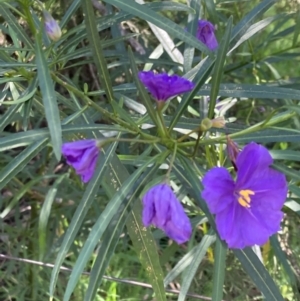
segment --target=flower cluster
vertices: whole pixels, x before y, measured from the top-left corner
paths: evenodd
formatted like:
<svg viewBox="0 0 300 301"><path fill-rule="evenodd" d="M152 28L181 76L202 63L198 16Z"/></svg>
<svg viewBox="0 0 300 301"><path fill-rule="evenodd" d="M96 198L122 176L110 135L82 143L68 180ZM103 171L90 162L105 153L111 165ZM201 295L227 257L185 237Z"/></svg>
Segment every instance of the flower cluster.
<svg viewBox="0 0 300 301"><path fill-rule="evenodd" d="M214 167L206 173L203 179L203 186L202 197L207 203L209 209L215 216L216 226L221 239L225 240L230 248L244 248L249 246L265 244L271 235L279 230L283 214L281 210L287 195L287 182L283 174L271 168L272 158L266 148L253 142L247 145L240 151L236 143L228 138L228 156L237 171L236 181L232 178L228 170L223 167ZM189 219L185 212L183 207L169 185L164 182L149 189L143 197L143 206L142 219L145 227L152 225L164 231L168 236L179 244L185 243L190 239L192 232L192 227ZM88 182L94 174L100 150L96 140L82 140L63 144L62 153L66 157L67 163L75 168L76 173L80 175L83 182ZM195 86L192 82L177 75L170 76L165 73L157 74L150 72L139 72L139 79L148 89L159 105L176 95L192 90ZM199 20L197 36L211 50L218 48L218 43L214 34L214 27L209 21ZM212 127L220 128L225 126L225 117L218 117L211 120L206 117L201 124L201 129L206 131Z"/></svg>
<svg viewBox="0 0 300 301"><path fill-rule="evenodd" d="M216 224L220 237L225 240L230 248L243 248L249 246L265 244L270 236L278 232L283 214L281 210L287 195L287 183L284 175L270 167L273 161L271 156L266 148L253 142L246 146L237 156L236 160L237 176L236 182L233 180L227 169L220 167L216 167L207 172L203 179L203 183L204 189L202 193L202 197L207 203L210 210L216 217Z"/></svg>

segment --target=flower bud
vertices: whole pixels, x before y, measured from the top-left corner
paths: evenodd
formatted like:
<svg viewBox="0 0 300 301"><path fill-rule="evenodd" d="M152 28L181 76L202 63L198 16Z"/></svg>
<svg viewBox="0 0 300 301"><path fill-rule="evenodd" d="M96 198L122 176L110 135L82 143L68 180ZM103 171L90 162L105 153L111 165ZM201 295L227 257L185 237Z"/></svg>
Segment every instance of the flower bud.
<svg viewBox="0 0 300 301"><path fill-rule="evenodd" d="M240 152L239 148L237 143L235 143L227 134L227 152L228 156L235 168L236 170L236 159L238 155Z"/></svg>
<svg viewBox="0 0 300 301"><path fill-rule="evenodd" d="M45 30L49 38L53 41L58 41L60 38L62 34L61 29L57 22L52 16L49 12L45 11L43 12L44 16L44 22Z"/></svg>
<svg viewBox="0 0 300 301"><path fill-rule="evenodd" d="M201 131L208 131L212 126L213 125L211 120L208 118L206 118L202 120L200 128L201 128Z"/></svg>

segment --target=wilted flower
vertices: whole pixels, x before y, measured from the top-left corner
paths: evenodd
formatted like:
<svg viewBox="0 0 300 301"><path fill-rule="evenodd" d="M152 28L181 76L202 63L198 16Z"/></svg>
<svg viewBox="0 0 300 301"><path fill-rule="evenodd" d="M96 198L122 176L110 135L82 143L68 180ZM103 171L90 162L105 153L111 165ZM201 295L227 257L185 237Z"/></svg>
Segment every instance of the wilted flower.
<svg viewBox="0 0 300 301"><path fill-rule="evenodd" d="M212 124L212 127L217 128L224 128L226 123L224 116L220 116L218 117L217 117L211 120Z"/></svg>
<svg viewBox="0 0 300 301"><path fill-rule="evenodd" d="M151 71L145 71L143 72L139 72L138 76L140 80L147 88L154 98L159 102L163 102L167 101L171 97L191 90L194 88L194 84L189 80L184 78L177 75L173 75L169 76L167 73L155 74Z"/></svg>
<svg viewBox="0 0 300 301"><path fill-rule="evenodd" d="M237 248L241 249L249 246L265 244L270 236L280 230L280 224L283 214L281 210L287 195L287 183L284 174L274 170L270 166L273 161L271 156L266 148L253 142L246 146L238 155L236 162L237 170L237 181L233 180L227 169L220 167L216 167L207 172L203 179L204 189L202 193L202 198L206 201L211 212L216 215L216 224L220 237L225 240L230 248Z"/></svg>
<svg viewBox="0 0 300 301"><path fill-rule="evenodd" d="M94 173L96 166L97 161L100 151L96 140L81 140L73 142L64 143L62 147L62 154L66 157L67 163L75 169L77 174L81 176L82 181L85 183L89 181L92 177Z"/></svg>
<svg viewBox="0 0 300 301"><path fill-rule="evenodd" d="M51 40L55 41L59 40L62 34L61 29L57 22L52 16L49 12L45 11L43 12L44 16L44 22L45 30L47 34Z"/></svg>
<svg viewBox="0 0 300 301"><path fill-rule="evenodd" d="M196 35L197 38L211 50L215 50L218 46L218 42L215 36L215 32L214 34L215 29L213 24L208 21L204 20L199 20L198 23L198 27Z"/></svg>
<svg viewBox="0 0 300 301"><path fill-rule="evenodd" d="M192 232L192 227L188 217L187 217L181 204L173 192L169 185L164 183L165 184L159 184L153 187L147 191L143 198L143 213L142 218L144 226L148 227L152 224L157 227L163 230L170 238L174 240L179 244L181 244L189 240Z"/></svg>

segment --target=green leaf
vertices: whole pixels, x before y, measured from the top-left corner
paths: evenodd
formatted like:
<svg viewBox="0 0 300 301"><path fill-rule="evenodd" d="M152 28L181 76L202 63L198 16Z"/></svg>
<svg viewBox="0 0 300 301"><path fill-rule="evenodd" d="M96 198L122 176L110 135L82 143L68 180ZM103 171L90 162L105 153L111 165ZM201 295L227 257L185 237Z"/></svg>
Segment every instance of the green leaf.
<svg viewBox="0 0 300 301"><path fill-rule="evenodd" d="M106 2L119 8L120 9L139 17L147 21L152 23L170 34L187 43L205 53L211 55L211 51L208 50L206 46L193 36L187 32L181 27L175 23L151 10L145 5L141 5L131 0L125 0L127 1L119 0L103 0Z"/></svg>
<svg viewBox="0 0 300 301"><path fill-rule="evenodd" d="M213 22L214 26L218 27L218 14L216 10L216 5L214 1L208 0L204 0L205 4L205 7L207 10L209 17Z"/></svg>
<svg viewBox="0 0 300 301"><path fill-rule="evenodd" d="M205 82L210 74L213 66L214 64L214 60L209 58L210 57L207 57L203 60L196 66L185 75L185 77L189 78L194 76L195 76L193 81L195 85L194 89L189 93L184 95L181 100L180 104L176 110L172 119L169 126L169 132L175 126L180 118L186 110L190 103L198 93L199 90ZM196 77L195 75L195 71L196 73Z"/></svg>
<svg viewBox="0 0 300 301"><path fill-rule="evenodd" d="M235 255L240 261L243 267L259 290L261 291L267 301L285 301L281 294L278 288L269 274L257 256L251 248L246 248L242 250L234 249L233 251Z"/></svg>
<svg viewBox="0 0 300 301"><path fill-rule="evenodd" d="M160 263L157 250L156 243L150 230L143 225L141 217L142 209L142 204L138 202L133 209L129 218L130 220L127 225L128 232L130 236L135 250L139 258L139 259L147 273L149 281L150 282L155 293L156 299L162 301L166 300L165 292L163 282L163 272Z"/></svg>
<svg viewBox="0 0 300 301"><path fill-rule="evenodd" d="M33 49L33 45L31 40L28 36L25 31L21 26L18 20L10 11L10 10L6 7L10 5L5 3L2 5L0 5L0 15L6 20L8 24L16 35L17 35L18 39L25 44L28 48Z"/></svg>
<svg viewBox="0 0 300 301"><path fill-rule="evenodd" d="M64 179L67 176L64 174L57 179L52 186L48 191L46 195L45 200L41 209L39 217L38 233L39 237L39 259L41 262L44 258L44 255L46 251L47 246L46 241L47 229L48 221L50 216L52 204L55 199L57 193L58 187Z"/></svg>
<svg viewBox="0 0 300 301"><path fill-rule="evenodd" d="M214 111L217 98L221 80L222 78L223 72L223 68L225 61L229 43L231 33L232 23L232 18L231 16L228 20L223 38L220 44L218 49L216 61L214 66L214 70L212 76L212 81L210 95L210 100L208 114L208 118L212 119L214 115Z"/></svg>
<svg viewBox="0 0 300 301"><path fill-rule="evenodd" d="M37 141L45 137L50 137L48 129L39 129L35 130L32 130L25 132L12 133L12 134L0 138L0 151L3 151L19 147L22 147ZM63 125L62 130L64 134L78 134L78 132L88 133L92 131L111 131L122 132L127 130L123 129L116 125L96 124L90 124L86 125L82 124L76 125ZM63 123L67 120L65 120L61 123ZM76 111L75 117L77 113Z"/></svg>
<svg viewBox="0 0 300 301"><path fill-rule="evenodd" d="M263 99L289 99L300 100L300 95L299 90L294 89L274 87L265 85L238 84L225 83L220 85L220 89L219 90L218 95L226 97L252 98ZM211 89L211 85L206 84L198 91L197 95L209 95Z"/></svg>
<svg viewBox="0 0 300 301"><path fill-rule="evenodd" d="M3 219L9 214L14 207L26 193L31 190L33 186L42 181L58 177L55 175L43 175L45 176L40 176L36 177L32 180L27 183L21 187L17 193L18 194L15 194L13 198L9 203L3 210L0 215L0 218Z"/></svg>
<svg viewBox="0 0 300 301"><path fill-rule="evenodd" d="M218 237L217 239L214 254L214 259L213 280L213 284L212 301L222 301L223 295L223 287L224 283L225 273L226 261L225 263L226 257L227 248L225 245Z"/></svg>
<svg viewBox="0 0 300 301"><path fill-rule="evenodd" d="M296 161L300 161L300 153L299 151L287 150L271 150L269 151L273 159L278 160L285 160ZM300 133L299 134L300 136Z"/></svg>
<svg viewBox="0 0 300 301"><path fill-rule="evenodd" d="M64 296L64 301L70 300L70 298L83 271L85 266L93 253L95 248L109 224L114 215L115 215L122 204L122 202L124 206L129 206L131 204L128 202L134 200L128 196L134 186L144 170L148 168L149 164L153 164L157 157L152 157L149 161L134 172L127 180L117 192L107 205L102 213L94 225L82 249L76 262L69 280ZM90 300L96 292L94 287L90 289L85 300ZM98 282L94 277L94 279L93 285ZM97 276L94 274L95 278Z"/></svg>
<svg viewBox="0 0 300 301"><path fill-rule="evenodd" d="M207 234L202 238L201 242L197 247L197 251L196 251L194 259L185 273L181 287L180 293L178 299L178 301L182 301L186 300L186 295L192 282L199 267L199 266L203 259L206 253L208 248L212 245L216 238L215 234L210 230L208 234Z"/></svg>
<svg viewBox="0 0 300 301"><path fill-rule="evenodd" d="M41 140L32 144L15 157L12 161L1 170L0 175L0 190L4 188L6 184L10 182L12 178L16 176L19 172L23 170L30 161L47 145L48 141L48 138L45 138Z"/></svg>
<svg viewBox="0 0 300 301"><path fill-rule="evenodd" d="M88 184L85 191L83 196L78 206L67 231L64 236L64 238L59 250L51 276L50 285L50 296L53 297L56 283L61 266L65 257L77 234L83 222L89 208L94 200L99 188L99 184L101 180L105 174L104 172L107 165L111 159L111 155L115 150L117 143L112 143L107 151L101 150L106 155L101 155L98 161L98 165L94 173L93 177Z"/></svg>
<svg viewBox="0 0 300 301"><path fill-rule="evenodd" d="M276 163L272 165L275 169L282 172L289 177L297 181L299 181L300 180L300 176L299 171L292 168L290 168L284 165Z"/></svg>
<svg viewBox="0 0 300 301"><path fill-rule="evenodd" d="M160 264L155 241L151 232L149 229L144 227L141 220L142 205L140 202L136 202L132 209L128 218L127 217L126 225L129 235L133 243L134 250L139 256L142 265L146 271L151 267L151 273L147 274L148 280L151 284L154 291L157 296L163 295L163 273ZM129 176L127 169L123 166L118 158L114 156L106 173L110 175L102 181L102 185L108 196L111 197L115 194L116 189L120 189ZM168 152L161 155L163 156L158 162L163 162L164 157L168 155Z"/></svg>
<svg viewBox="0 0 300 301"><path fill-rule="evenodd" d="M265 28L266 27L274 21L279 20L277 19L282 18L283 15L277 15L272 17L271 17L261 20L258 22L250 26L247 30L240 38L236 43L230 50L228 54L232 53L231 52L253 36L258 32Z"/></svg>
<svg viewBox="0 0 300 301"><path fill-rule="evenodd" d="M110 222L104 234L103 240L98 251L98 255L91 272L89 285L85 297L84 301L90 301L94 300L96 294L102 280L103 275L108 264L114 252L115 247L119 240L123 230L126 220L130 214L130 209L135 210L136 206L140 207L138 203L139 201L138 197L141 191L145 185L150 179L153 174L157 169L160 166L156 164L150 170L146 170L140 177L141 178L136 180L127 196L123 201L118 210L118 211ZM160 296L156 296L160 300L165 300L164 289L163 292ZM150 161L143 166L149 166ZM103 226L98 226L101 228Z"/></svg>
<svg viewBox="0 0 300 301"><path fill-rule="evenodd" d="M199 180L198 176L195 175L199 174L195 172L194 168L193 163L195 163L181 156L178 156L180 160L181 164L181 165L177 164L176 160L174 165L173 170L177 177L184 183L185 183L188 188L188 192L194 197L197 202L198 205L205 214L209 221L212 227L215 228L215 226L214 219L207 206L207 203L201 198L202 186L201 182Z"/></svg>
<svg viewBox="0 0 300 301"><path fill-rule="evenodd" d="M173 269L167 274L164 280L164 285L165 287L169 285L172 281L174 281L176 277L177 277L188 267L189 267L196 258L196 254L198 253L199 245L199 244L195 246L177 262Z"/></svg>
<svg viewBox="0 0 300 301"><path fill-rule="evenodd" d="M33 89L29 92L24 95L20 96L17 100L2 102L3 105L12 105L21 104L27 101L33 97L37 89L35 88Z"/></svg>
<svg viewBox="0 0 300 301"><path fill-rule="evenodd" d="M17 119L17 115L19 111L23 104L21 103L19 104L18 104L8 108L2 116L1 114L0 125L0 132L2 132L6 126Z"/></svg>
<svg viewBox="0 0 300 301"><path fill-rule="evenodd" d="M113 96L112 85L108 70L106 61L104 56L100 37L98 33L97 26L95 18L94 9L90 0L81 0L82 6L85 16L85 21L88 40L89 40L91 49L92 49L93 59L96 65L98 72L100 82L104 89L107 97L109 101L113 101Z"/></svg>
<svg viewBox="0 0 300 301"><path fill-rule="evenodd" d="M72 17L78 9L80 6L80 4L81 0L73 0L65 13L62 19L61 20L60 24L59 24L62 29L68 22Z"/></svg>
<svg viewBox="0 0 300 301"><path fill-rule="evenodd" d="M253 10L249 13L233 28L232 32L231 41L235 40L237 38L239 39L247 30L253 23L255 18L259 18L261 16L271 7L276 3L276 0L265 0L255 6Z"/></svg>
<svg viewBox="0 0 300 301"><path fill-rule="evenodd" d="M298 38L298 37L300 33L300 11L298 10L296 18L296 25L293 38L293 46L297 46L296 45Z"/></svg>
<svg viewBox="0 0 300 301"><path fill-rule="evenodd" d="M58 161L60 160L61 156L62 136L61 123L60 119L59 110L56 98L56 94L51 76L50 75L49 68L45 57L45 53L42 47L41 41L41 37L42 36L38 35L35 37L36 41L35 46L36 54L36 58L37 72L44 106L45 114L49 129L54 153Z"/></svg>
<svg viewBox="0 0 300 301"><path fill-rule="evenodd" d="M190 7L194 9L196 13L190 13L188 16L187 31L191 33L194 37L195 36L198 26L198 20L200 19L201 15L201 2L196 0L191 0L190 3ZM185 47L183 57L184 55L184 71L186 72L190 70L191 69L194 57L195 48L186 43L185 42Z"/></svg>
<svg viewBox="0 0 300 301"><path fill-rule="evenodd" d="M300 296L297 288L297 276L294 272L290 264L287 259L286 254L282 249L278 240L278 239L277 235L273 235L270 239L271 244L273 248L275 254L277 258L278 258L282 265L289 278L291 286L293 287L293 289L295 296L299 297Z"/></svg>

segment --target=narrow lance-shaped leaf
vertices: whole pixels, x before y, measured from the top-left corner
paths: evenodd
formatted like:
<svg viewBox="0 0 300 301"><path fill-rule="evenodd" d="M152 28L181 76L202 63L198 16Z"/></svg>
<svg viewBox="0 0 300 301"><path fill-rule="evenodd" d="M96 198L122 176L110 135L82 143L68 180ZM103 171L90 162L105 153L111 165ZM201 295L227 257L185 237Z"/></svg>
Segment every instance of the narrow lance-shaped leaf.
<svg viewBox="0 0 300 301"><path fill-rule="evenodd" d="M98 33L97 26L95 18L94 9L90 0L82 0L82 7L85 14L85 22L86 26L87 36L89 40L93 55L93 58L97 68L99 76L100 83L102 84L107 96L108 100L111 101L113 100L113 96L112 85L106 62L101 43L100 37Z"/></svg>
<svg viewBox="0 0 300 301"><path fill-rule="evenodd" d="M257 287L263 294L266 300L279 301L284 301L284 300L278 288L274 282L272 278L268 272L262 264L260 260L251 248L246 248L242 250L237 249L233 250L234 253L240 261L243 267Z"/></svg>
<svg viewBox="0 0 300 301"><path fill-rule="evenodd" d="M164 17L158 14L144 5L139 4L134 1L130 0L122 1L124 0L104 0L104 1L117 7L123 10L150 22L172 35L176 37L207 54L212 56L212 54L204 44L199 41L193 36L175 23Z"/></svg>
<svg viewBox="0 0 300 301"><path fill-rule="evenodd" d="M217 238L211 229L208 234L203 237L200 244L198 245L196 253L193 261L190 265L184 276L180 292L178 299L178 301L182 301L186 300L186 294L187 294L192 281L193 280L198 268L204 257L208 249L215 240Z"/></svg>
<svg viewBox="0 0 300 301"><path fill-rule="evenodd" d="M74 267L64 295L64 301L70 300L71 295L84 268L96 246L99 240L102 236L108 225L110 221L116 213L118 209L137 180L141 175L142 172L146 169L148 165L154 162L156 158L152 158L141 167L131 176L127 180L117 192L107 205L95 224L92 229L87 240L82 249Z"/></svg>
<svg viewBox="0 0 300 301"><path fill-rule="evenodd" d="M52 271L50 285L50 296L52 297L54 294L55 287L60 269L64 259L77 234L92 203L98 191L100 181L104 175L104 171L108 163L111 159L111 153L114 152L117 145L117 143L113 143L108 149L105 153L105 155L100 156L97 167L92 178L87 186L84 194L78 206L67 231L64 236L64 238L55 262L55 265Z"/></svg>
<svg viewBox="0 0 300 301"><path fill-rule="evenodd" d="M137 206L140 210L140 201L138 197L141 191L144 186L151 178L154 172L158 169L159 165L155 164L152 168L146 170L134 184L131 189L131 191L123 201L117 212L111 221L106 231L103 236L103 241L99 249L98 255L91 272L90 280L87 292L85 296L85 301L90 301L94 300L95 295L100 284L102 280L103 275L116 246L124 227L126 221L129 216L131 217L130 210L135 211ZM156 295L159 300L165 300L165 293L162 286L162 291L158 291L154 286L154 288ZM160 292L160 295L157 294Z"/></svg>
<svg viewBox="0 0 300 301"><path fill-rule="evenodd" d="M223 73L223 68L229 43L231 33L232 23L232 17L230 17L227 23L226 30L223 37L222 41L219 47L212 77L212 84L210 94L210 100L208 114L208 118L212 118L214 114L214 110L218 94L220 84Z"/></svg>
<svg viewBox="0 0 300 301"><path fill-rule="evenodd" d="M226 257L227 248L225 245L219 238L217 238L214 255L214 259L213 280L213 284L212 301L222 301L223 297L223 288L225 275L226 261L225 263Z"/></svg>
<svg viewBox="0 0 300 301"><path fill-rule="evenodd" d="M45 57L45 53L43 49L41 39L41 35L37 34L35 38L36 61L39 84L41 90L43 103L44 105L45 114L49 129L54 152L58 161L61 157L62 135L61 124L58 105L55 91L53 82L50 73L49 69L48 64Z"/></svg>

